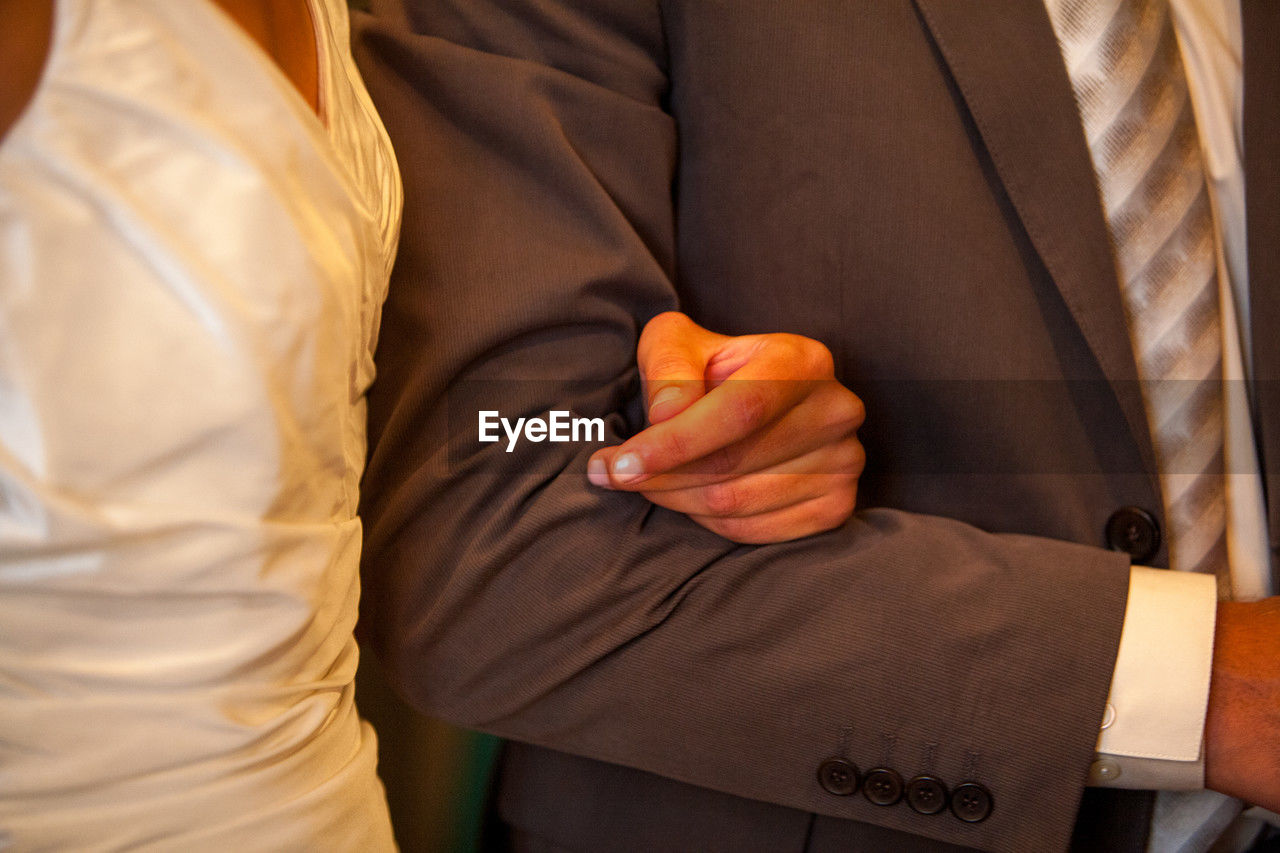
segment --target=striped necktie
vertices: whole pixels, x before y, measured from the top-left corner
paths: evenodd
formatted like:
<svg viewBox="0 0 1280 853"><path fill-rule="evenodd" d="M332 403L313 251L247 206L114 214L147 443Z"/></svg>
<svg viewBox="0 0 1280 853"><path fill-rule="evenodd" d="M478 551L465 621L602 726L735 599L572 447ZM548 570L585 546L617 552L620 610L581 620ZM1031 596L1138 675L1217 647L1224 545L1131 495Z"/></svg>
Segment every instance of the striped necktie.
<svg viewBox="0 0 1280 853"><path fill-rule="evenodd" d="M1213 221L1193 111L1167 0L1048 0L1047 5L1076 97L1110 233L1159 468L1172 568L1215 574L1220 597L1228 597L1230 586L1227 564L1223 442L1222 344Z"/></svg>

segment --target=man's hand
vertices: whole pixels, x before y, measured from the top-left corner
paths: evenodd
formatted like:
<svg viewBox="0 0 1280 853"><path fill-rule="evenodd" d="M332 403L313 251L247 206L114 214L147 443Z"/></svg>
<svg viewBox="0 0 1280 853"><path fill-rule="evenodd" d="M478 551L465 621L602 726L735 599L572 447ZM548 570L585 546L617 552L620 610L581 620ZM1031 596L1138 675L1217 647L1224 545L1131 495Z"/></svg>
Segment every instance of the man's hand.
<svg viewBox="0 0 1280 853"><path fill-rule="evenodd" d="M640 337L638 355L650 426L618 447L600 449L589 461L588 476L596 486L638 492L656 504L686 514L708 529L734 541L757 544L790 540L837 527L852 515L865 453L855 434L865 415L860 400L835 380L831 353L819 342L797 335L773 334L728 337L702 329L681 313L669 312L651 319Z"/></svg>
<svg viewBox="0 0 1280 853"><path fill-rule="evenodd" d="M1219 603L1215 637L1213 666L1205 733L1206 786L1273 811L1280 811L1280 597L1272 597L1255 603Z"/></svg>

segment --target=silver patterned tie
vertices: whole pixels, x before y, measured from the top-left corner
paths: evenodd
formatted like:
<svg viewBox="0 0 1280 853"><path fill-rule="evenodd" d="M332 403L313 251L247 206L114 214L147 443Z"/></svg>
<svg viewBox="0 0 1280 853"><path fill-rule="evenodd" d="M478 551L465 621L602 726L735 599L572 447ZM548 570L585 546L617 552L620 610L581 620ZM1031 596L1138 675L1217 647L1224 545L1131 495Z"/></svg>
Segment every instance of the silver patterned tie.
<svg viewBox="0 0 1280 853"><path fill-rule="evenodd" d="M1211 209L1192 107L1167 0L1048 0L1047 4L1076 97L1114 247L1130 331L1159 466L1173 568L1215 574L1221 598L1231 589L1227 567L1223 445L1222 345L1215 245Z"/></svg>

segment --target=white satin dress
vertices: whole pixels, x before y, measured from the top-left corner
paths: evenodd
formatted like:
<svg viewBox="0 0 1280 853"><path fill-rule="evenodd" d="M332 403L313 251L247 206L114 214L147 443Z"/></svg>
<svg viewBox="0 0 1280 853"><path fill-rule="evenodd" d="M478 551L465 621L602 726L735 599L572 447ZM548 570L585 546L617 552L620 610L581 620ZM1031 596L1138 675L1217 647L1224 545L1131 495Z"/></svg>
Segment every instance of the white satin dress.
<svg viewBox="0 0 1280 853"><path fill-rule="evenodd" d="M357 716L353 696L360 532L356 495L365 452L365 392L373 377L372 351L399 228L401 190L393 153L349 55L344 0L310 0L319 53L320 118L251 38L209 0L58 0L51 56L31 103L0 144L0 850L375 851L393 848L372 729Z"/></svg>

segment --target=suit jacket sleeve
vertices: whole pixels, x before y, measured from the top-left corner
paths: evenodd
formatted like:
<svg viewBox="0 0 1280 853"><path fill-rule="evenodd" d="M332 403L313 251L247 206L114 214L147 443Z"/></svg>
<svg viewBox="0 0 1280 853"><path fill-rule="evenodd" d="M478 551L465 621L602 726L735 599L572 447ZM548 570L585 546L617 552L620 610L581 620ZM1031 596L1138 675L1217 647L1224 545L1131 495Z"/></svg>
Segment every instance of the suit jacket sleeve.
<svg viewBox="0 0 1280 853"><path fill-rule="evenodd" d="M1066 843L1092 755L1123 618L1128 575L1125 555L1048 539L987 533L955 521L882 508L867 509L838 531L772 547L740 547L636 496L593 489L583 474L593 444L477 443L475 411L489 407L511 418L561 409L607 418L610 443L641 427L634 362L638 329L657 312L678 307L672 190L678 132L668 111L663 20L655 3L636 0L390 0L357 21L356 54L400 157L407 197L399 262L385 311L370 411L371 456L364 484L366 536L363 629L403 690L420 708L467 726L752 798L993 849L1045 849ZM825 758L842 753L864 769L885 761L886 749L905 778L929 764L950 785L973 779L991 790L996 806L988 821L971 825L826 793L815 772Z"/></svg>

